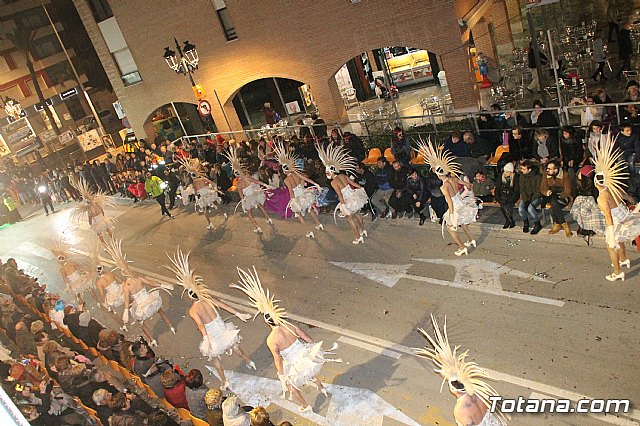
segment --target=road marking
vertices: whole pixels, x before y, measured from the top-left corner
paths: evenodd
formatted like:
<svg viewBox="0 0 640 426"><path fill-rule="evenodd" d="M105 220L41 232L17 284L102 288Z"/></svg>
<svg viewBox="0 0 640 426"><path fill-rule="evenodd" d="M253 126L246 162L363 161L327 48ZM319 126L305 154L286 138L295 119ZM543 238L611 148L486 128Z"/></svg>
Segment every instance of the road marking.
<svg viewBox="0 0 640 426"><path fill-rule="evenodd" d="M631 420L625 418L615 414L604 414L582 413L573 413L579 416L582 415L586 415L604 422L616 425L623 426L637 426L638 422ZM541 394L536 392L532 392L529 399L543 400L541 399L551 399L548 395ZM629 412L633 413L634 409ZM576 401L572 401L575 403Z"/></svg>
<svg viewBox="0 0 640 426"><path fill-rule="evenodd" d="M413 348L374 337L319 321L293 314L288 314L289 318L295 321L326 330L336 334L365 342L370 344L374 344L382 348L417 357ZM489 369L485 369L489 375L496 380L512 384L557 397L576 401L580 399L597 399L553 386ZM248 301L243 298L232 296L212 290L213 294L227 302L236 308L240 308L245 312L255 314L256 310L250 306ZM132 270L166 283L170 284L175 281L161 275L135 267L131 267ZM632 410L624 416L640 422L640 413L636 410ZM102 259L109 264L114 264L110 259Z"/></svg>
<svg viewBox="0 0 640 426"><path fill-rule="evenodd" d="M365 350L375 353L387 356L398 360L401 356L401 354L397 352L382 348L378 346L370 344L343 336L338 339L338 342L347 344L358 347Z"/></svg>
<svg viewBox="0 0 640 426"><path fill-rule="evenodd" d="M553 299L511 292L503 290L500 280L500 275L509 275L531 280L547 282L551 281L489 261L482 259L458 259L454 260L442 259L412 259L416 261L453 266L456 270L453 282L440 279L409 274L406 272L411 268L411 264L352 263L346 262L329 262L334 265L382 284L391 288L395 286L400 279L405 279L438 285L474 291L497 296L560 307L564 306L565 302Z"/></svg>
<svg viewBox="0 0 640 426"><path fill-rule="evenodd" d="M322 426L349 426L365 424L371 426L382 426L385 418L391 418L402 424L412 426L419 426L419 424L375 393L367 389L322 383L330 394L328 399L321 395L317 399L322 404L314 407L314 413L301 414L298 409L298 405L288 400L281 398L282 389L279 381L272 379L225 370L225 374L230 383L232 391L246 404L252 406L268 406L270 402ZM323 416L320 412L325 411L325 405L327 413Z"/></svg>
<svg viewBox="0 0 640 426"><path fill-rule="evenodd" d="M17 249L34 256L41 257L48 260L54 260L55 258L51 252L47 249L40 245L32 242L25 242L18 245Z"/></svg>

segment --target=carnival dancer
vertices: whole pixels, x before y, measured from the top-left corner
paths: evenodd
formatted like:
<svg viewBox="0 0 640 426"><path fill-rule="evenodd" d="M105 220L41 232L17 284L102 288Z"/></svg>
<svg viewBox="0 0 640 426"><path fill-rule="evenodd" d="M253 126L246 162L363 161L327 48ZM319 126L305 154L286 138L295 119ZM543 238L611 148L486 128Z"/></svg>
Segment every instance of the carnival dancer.
<svg viewBox="0 0 640 426"><path fill-rule="evenodd" d="M154 282L145 277L135 275L129 267L129 262L126 258L121 249L122 239L118 240L110 239L106 246L106 250L112 258L116 266L125 278L125 280L122 286L123 290L124 310L122 318L124 324L129 323L129 312L131 311L133 322L138 321L141 323L141 329L149 341L151 346L158 346L150 331L143 322L147 320L157 313L170 328L171 332L175 334L175 330L167 314L162 308L162 300L158 290L163 289L170 294L169 290L173 290L173 286ZM153 288L147 292L145 285Z"/></svg>
<svg viewBox="0 0 640 426"><path fill-rule="evenodd" d="M199 348L202 355L207 357L213 364L223 384L220 390L228 390L230 385L226 378L220 357L225 353L231 355L234 351L245 361L248 368L256 369L255 363L245 354L239 346L241 339L238 328L232 323L223 321L217 309L223 309L234 315L239 319L244 322L251 318L251 314L243 314L216 298L211 291L205 287L202 277L195 274L189 265L189 253L185 256L179 248L173 258L167 254L171 262L172 266L164 266L176 275L178 285L183 286L183 295L186 291L192 302L189 315L196 324L203 338Z"/></svg>
<svg viewBox="0 0 640 426"><path fill-rule="evenodd" d="M86 216L91 228L96 234L103 244L105 243L104 234L107 233L109 237L113 237L112 230L115 219L105 216L104 207L115 207L106 194L98 189L94 194L90 189L90 185L82 178L75 183L75 188L79 191L83 198L81 204L73 208L70 218L77 223Z"/></svg>
<svg viewBox="0 0 640 426"><path fill-rule="evenodd" d="M472 191L472 184L464 179L464 175L454 157L450 152L435 148L430 140L426 142L420 139L416 150L425 160L433 171L443 183L440 189L445 197L448 206L448 210L443 217L443 229L446 225L447 230L459 249L455 251L455 256L468 255L468 247L476 247L476 242L469 229L468 225L476 221L478 206ZM468 238L468 242L462 243L457 233L457 227L461 227Z"/></svg>
<svg viewBox="0 0 640 426"><path fill-rule="evenodd" d="M64 283L71 294L75 296L80 306L85 304L82 294L87 290L92 289L93 282L82 270L79 264L69 259L70 255L69 251L71 247L69 242L60 237L55 237L51 244L50 250L57 258L60 264L60 272ZM98 299L94 293L94 297L97 303Z"/></svg>
<svg viewBox="0 0 640 426"><path fill-rule="evenodd" d="M510 419L498 409L493 413L488 410L493 404L491 398L499 396L493 387L484 381L491 378L487 372L475 363L466 361L469 352L458 353L459 346L451 347L448 338L446 327L446 317L443 330L440 330L436 320L433 315L431 317L435 333L435 338L431 337L426 331L420 328L418 330L434 348L414 349L417 355L431 359L436 366L436 372L443 376L442 386L446 382L450 391L457 399L454 409L454 417L457 425L505 426Z"/></svg>
<svg viewBox="0 0 640 426"><path fill-rule="evenodd" d="M273 222L263 205L266 199L264 189L267 185L251 177L241 163L235 147L231 146L224 155L229 161L235 175L238 179L236 187L241 200L239 204L241 204L243 210L248 216L254 226L254 233L263 233L262 228L258 225L251 211L257 207L264 215L268 224L272 225Z"/></svg>
<svg viewBox="0 0 640 426"><path fill-rule="evenodd" d="M212 181L206 177L205 171L199 159L192 159L180 159L179 161L185 168L192 180L192 184L182 191L182 198L184 205L188 205L190 193L195 196L195 201L196 211L203 213L208 223L207 230L215 229L212 223L207 209L211 207L217 210L222 200L215 185L212 185ZM227 213L224 213L225 220L227 217Z"/></svg>
<svg viewBox="0 0 640 426"><path fill-rule="evenodd" d="M268 290L263 288L254 266L253 270L245 271L238 268L240 280L238 284L232 284L231 287L243 291L249 298L250 302L258 311L254 317L262 313L265 322L272 328L266 342L273 356L277 374L282 386L282 396L286 397L287 390L295 399L301 412L309 412L313 409L306 401L301 392L301 387L306 384L313 384L323 395L328 396L327 391L317 376L325 362L341 362L341 359L329 359L324 356L332 354L338 348L337 343L329 350L322 350L322 341L316 343L310 336L298 327L288 321L286 310L276 304L280 301Z"/></svg>
<svg viewBox="0 0 640 426"><path fill-rule="evenodd" d="M368 237L368 233L364 228L364 224L359 212L366 205L369 200L364 189L345 174L340 172L355 171L356 167L356 160L352 158L343 146L331 145L325 149L320 145L316 143L316 148L320 159L324 165L327 178L331 181L331 185L338 196L339 202L334 213L334 219L337 212L340 217L346 217L356 239L351 243L356 244L364 243L364 237Z"/></svg>
<svg viewBox="0 0 640 426"><path fill-rule="evenodd" d="M615 147L615 141L609 135L607 139L597 150L594 157L595 171L594 183L599 192L598 199L598 206L604 216L606 228L605 233L607 248L613 269L613 274L605 276L608 281L625 280L625 274L620 267L624 266L630 269L630 260L627 256L624 243L635 239L640 233L640 214L637 213L639 206L631 213L623 201L625 195L624 182L628 177L622 151Z"/></svg>
<svg viewBox="0 0 640 426"><path fill-rule="evenodd" d="M314 181L303 175L298 165L298 159L295 154L287 151L284 146L283 142L279 142L274 145L274 150L278 162L281 166L286 177L284 182L289 192L290 200L287 206L299 220L301 224L304 224L304 216L309 212L316 225L314 229L319 230L325 229L319 221L316 211L318 194L320 190L320 186ZM312 230L305 235L309 238L316 238ZM315 186L312 188L305 188L305 182Z"/></svg>

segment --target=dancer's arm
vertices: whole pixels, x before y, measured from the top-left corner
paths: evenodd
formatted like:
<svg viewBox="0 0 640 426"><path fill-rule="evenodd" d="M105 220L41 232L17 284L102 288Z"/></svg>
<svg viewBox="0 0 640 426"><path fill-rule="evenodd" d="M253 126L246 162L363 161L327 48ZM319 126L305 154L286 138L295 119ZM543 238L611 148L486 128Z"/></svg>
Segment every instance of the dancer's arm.
<svg viewBox="0 0 640 426"><path fill-rule="evenodd" d="M295 173L304 181L319 188L320 188L320 185L311 179L302 174L298 172ZM293 195L292 196L293 198Z"/></svg>
<svg viewBox="0 0 640 426"><path fill-rule="evenodd" d="M207 335L206 331L202 322L199 316L190 310L189 314L192 319L196 324L198 329L203 337L206 337Z"/></svg>
<svg viewBox="0 0 640 426"><path fill-rule="evenodd" d="M246 179L247 179L251 182L259 185L263 187L268 187L268 184L266 184L263 182L255 179L251 177L247 177Z"/></svg>
<svg viewBox="0 0 640 426"><path fill-rule="evenodd" d="M338 184L334 179L331 183L332 188L333 188L337 195L339 199L340 204L344 204L344 201L341 190L338 186Z"/></svg>
<svg viewBox="0 0 640 426"><path fill-rule="evenodd" d="M267 339L267 344L272 354L277 372L278 376L282 375L283 373L283 360L279 349L272 343L268 340Z"/></svg>
<svg viewBox="0 0 640 426"><path fill-rule="evenodd" d="M98 289L100 295L100 299L103 304L104 304L106 300L105 297L105 293L102 285L96 285L96 286Z"/></svg>
<svg viewBox="0 0 640 426"><path fill-rule="evenodd" d="M244 322L246 322L252 316L249 314L244 314L240 312L236 309L229 305L217 299L212 299L214 305L219 308L224 310L234 315Z"/></svg>
<svg viewBox="0 0 640 426"><path fill-rule="evenodd" d="M288 179L284 179L286 180L284 182L287 188L291 199L295 198L294 196L293 189L291 183Z"/></svg>
<svg viewBox="0 0 640 426"><path fill-rule="evenodd" d="M141 277L137 277L141 282L149 286L154 287L158 287L169 290L173 290L173 285L160 283L155 281L153 281L143 276L139 276Z"/></svg>
<svg viewBox="0 0 640 426"><path fill-rule="evenodd" d="M297 326L292 324L293 328L295 332L296 336L308 343L314 343L314 341L310 336Z"/></svg>
<svg viewBox="0 0 640 426"><path fill-rule="evenodd" d="M349 184L354 187L357 188L363 188L359 184L352 180L347 176L345 174L345 177L348 183Z"/></svg>

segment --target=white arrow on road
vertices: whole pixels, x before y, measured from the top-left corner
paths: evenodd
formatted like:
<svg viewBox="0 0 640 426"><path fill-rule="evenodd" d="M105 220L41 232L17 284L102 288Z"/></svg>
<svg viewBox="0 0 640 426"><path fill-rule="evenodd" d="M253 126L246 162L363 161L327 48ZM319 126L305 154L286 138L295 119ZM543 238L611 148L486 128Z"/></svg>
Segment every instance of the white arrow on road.
<svg viewBox="0 0 640 426"><path fill-rule="evenodd" d="M281 386L279 381L272 379L225 370L225 374L231 385L231 389L240 399L244 403L251 406L261 406L266 407L272 403L322 426L352 426L357 425L382 426L385 417L393 419L404 425L419 426L416 422L373 392L367 389L336 385L324 384L329 394L325 417L316 412L303 414L299 413L297 404L281 398ZM324 407L327 402L326 398L320 394L321 407L315 406L313 411L324 411Z"/></svg>
<svg viewBox="0 0 640 426"><path fill-rule="evenodd" d="M456 271L453 282L440 279L415 275L407 273L412 265L408 264L351 263L345 262L330 262L337 266L389 287L394 287L401 278L438 285L465 289L498 296L561 307L566 303L562 301L530 295L511 292L503 290L500 280L500 275L509 275L524 279L546 282L552 282L543 278L507 267L494 262L482 259L458 259L454 260L442 259L412 259L416 261L453 266Z"/></svg>

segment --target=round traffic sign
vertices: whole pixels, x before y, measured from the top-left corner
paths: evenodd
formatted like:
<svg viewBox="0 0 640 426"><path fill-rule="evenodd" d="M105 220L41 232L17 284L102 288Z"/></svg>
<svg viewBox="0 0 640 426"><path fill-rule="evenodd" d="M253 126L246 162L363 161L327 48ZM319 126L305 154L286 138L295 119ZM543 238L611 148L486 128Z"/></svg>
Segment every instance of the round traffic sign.
<svg viewBox="0 0 640 426"><path fill-rule="evenodd" d="M211 106L210 102L204 99L203 99L198 102L198 112L203 116L209 115L211 112Z"/></svg>

